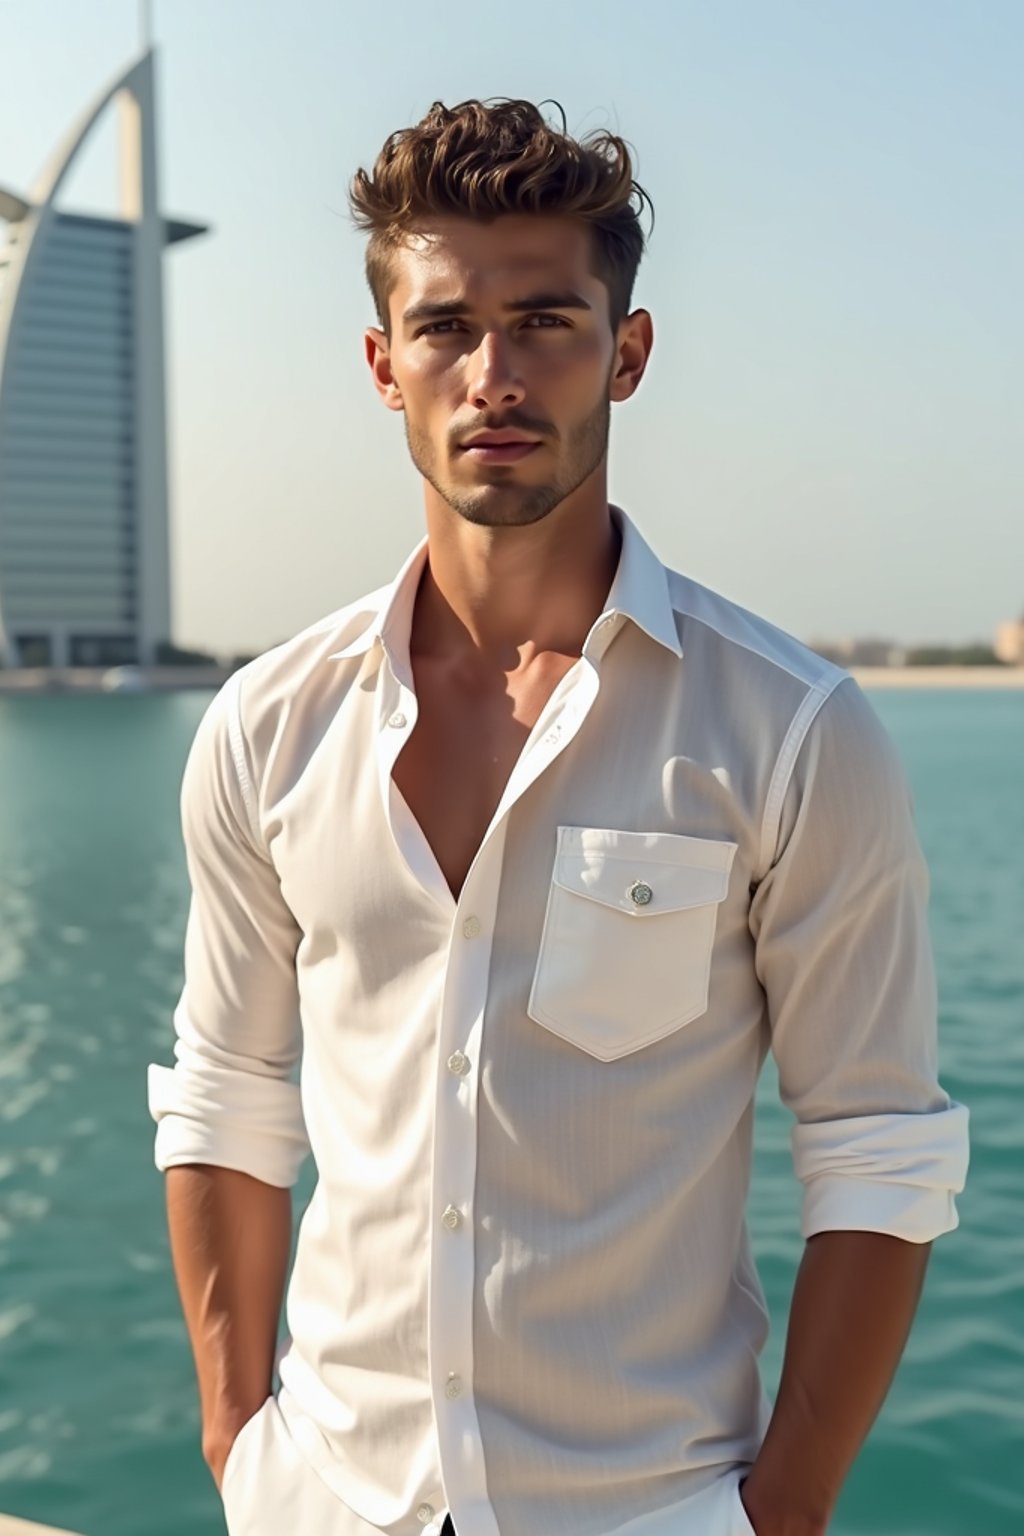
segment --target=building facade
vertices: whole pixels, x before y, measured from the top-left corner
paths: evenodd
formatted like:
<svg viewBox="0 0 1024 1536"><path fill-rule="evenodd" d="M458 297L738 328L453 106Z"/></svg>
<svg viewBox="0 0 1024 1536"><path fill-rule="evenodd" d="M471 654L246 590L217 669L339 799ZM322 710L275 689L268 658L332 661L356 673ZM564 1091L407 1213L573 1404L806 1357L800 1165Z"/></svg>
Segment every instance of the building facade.
<svg viewBox="0 0 1024 1536"><path fill-rule="evenodd" d="M166 246L203 233L205 226L164 219L158 209L154 61L151 48L101 93L68 134L26 199L0 187L0 218L6 222L6 243L0 243L0 663L17 666L103 666L153 662L157 645L172 638L164 358L162 255ZM92 127L112 104L120 115L120 216L102 217L61 211L54 202Z"/></svg>
<svg viewBox="0 0 1024 1536"><path fill-rule="evenodd" d="M1024 665L1024 613L1018 620L1008 621L999 625L996 630L993 649L999 661L1012 665Z"/></svg>

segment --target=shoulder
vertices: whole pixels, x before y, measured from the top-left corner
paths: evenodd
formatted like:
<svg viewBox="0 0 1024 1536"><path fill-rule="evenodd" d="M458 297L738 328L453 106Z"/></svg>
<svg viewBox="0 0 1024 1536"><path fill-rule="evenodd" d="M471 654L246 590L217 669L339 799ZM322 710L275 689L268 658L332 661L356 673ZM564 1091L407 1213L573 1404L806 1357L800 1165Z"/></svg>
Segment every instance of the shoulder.
<svg viewBox="0 0 1024 1536"><path fill-rule="evenodd" d="M292 637L253 658L235 673L237 691L245 700L247 710L284 692L292 695L323 683L326 667L342 665L334 660L338 652L350 647L372 631L390 588L382 587L319 619Z"/></svg>
<svg viewBox="0 0 1024 1536"><path fill-rule="evenodd" d="M688 687L708 696L706 714L726 717L734 726L739 738L749 744L753 736L776 761L776 771L784 776L825 703L835 696L861 692L850 673L827 659L787 631L680 572L667 570L668 587L683 654L683 665Z"/></svg>
<svg viewBox="0 0 1024 1536"><path fill-rule="evenodd" d="M383 587L315 621L294 636L251 659L230 676L211 701L198 728L192 751L194 762L212 756L229 765L242 783L260 776L260 762L289 720L310 722L320 715L327 719L359 672L388 590ZM337 654L352 647L352 654L345 659ZM364 650L358 643L364 635L369 643Z"/></svg>
<svg viewBox="0 0 1024 1536"><path fill-rule="evenodd" d="M291 723L305 722L311 728L316 718L329 719L361 669L389 588L382 587L323 617L290 638L253 658L234 673L223 689L219 708L251 753L261 760Z"/></svg>
<svg viewBox="0 0 1024 1536"><path fill-rule="evenodd" d="M790 697L811 690L826 696L850 674L810 648L787 631L678 571L666 570L670 596L684 651L696 651L703 657L712 652L720 664L735 673L775 679L781 691Z"/></svg>
<svg viewBox="0 0 1024 1536"><path fill-rule="evenodd" d="M701 694L706 718L726 721L727 744L735 749L737 762L751 758L760 765L761 844L758 865L764 869L775 855L786 808L795 816L799 802L812 793L820 806L842 817L855 783L859 801L866 786L877 801L899 808L906 795L905 777L895 747L872 705L854 677L785 630L681 573L668 571L669 589L681 643L686 684Z"/></svg>

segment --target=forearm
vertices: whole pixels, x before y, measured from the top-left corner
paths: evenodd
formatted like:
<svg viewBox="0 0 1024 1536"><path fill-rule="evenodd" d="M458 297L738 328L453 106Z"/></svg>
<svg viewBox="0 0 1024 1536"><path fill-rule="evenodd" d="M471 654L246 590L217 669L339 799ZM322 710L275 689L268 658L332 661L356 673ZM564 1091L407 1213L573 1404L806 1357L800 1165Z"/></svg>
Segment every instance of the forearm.
<svg viewBox="0 0 1024 1536"><path fill-rule="evenodd" d="M269 1395L291 1238L291 1190L272 1186L235 1170L205 1165L170 1167L166 1174L167 1209L173 1264L195 1363L202 1412L204 1453L217 1481L234 1434Z"/></svg>
<svg viewBox="0 0 1024 1536"><path fill-rule="evenodd" d="M902 1354L921 1293L930 1247L870 1231L821 1232L808 1241L794 1288L782 1376L772 1419L762 1447L743 1488L743 1498L758 1536L819 1536L824 1531L844 1480L882 1404Z"/></svg>

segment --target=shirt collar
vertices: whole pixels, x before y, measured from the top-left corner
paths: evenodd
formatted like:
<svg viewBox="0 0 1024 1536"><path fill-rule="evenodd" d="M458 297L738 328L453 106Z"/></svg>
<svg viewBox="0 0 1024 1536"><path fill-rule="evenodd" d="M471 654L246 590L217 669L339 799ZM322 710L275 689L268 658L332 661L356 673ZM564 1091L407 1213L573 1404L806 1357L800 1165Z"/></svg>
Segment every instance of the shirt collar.
<svg viewBox="0 0 1024 1536"><path fill-rule="evenodd" d="M378 606L373 609L363 609L359 616L367 621L361 631L343 648L331 654L329 660L344 659L365 654L379 641L391 655L408 654L415 597L426 561L428 540L424 537L411 553L392 582L381 591Z"/></svg>
<svg viewBox="0 0 1024 1536"><path fill-rule="evenodd" d="M595 623L584 647L586 653L600 627L606 630L609 620L626 617L680 659L683 653L671 600L667 570L631 520L619 507L611 506L611 516L622 538L618 567L603 611ZM367 619L365 626L345 647L331 654L331 660L362 656L380 641L393 661L408 656L414 601L427 556L426 537L414 549L391 584L383 589L376 609L363 609L358 617Z"/></svg>
<svg viewBox="0 0 1024 1536"><path fill-rule="evenodd" d="M626 617L658 643L680 658L683 654L670 594L668 571L624 511L612 504L610 510L613 522L621 534L621 549L618 567L604 609L594 628L610 618Z"/></svg>

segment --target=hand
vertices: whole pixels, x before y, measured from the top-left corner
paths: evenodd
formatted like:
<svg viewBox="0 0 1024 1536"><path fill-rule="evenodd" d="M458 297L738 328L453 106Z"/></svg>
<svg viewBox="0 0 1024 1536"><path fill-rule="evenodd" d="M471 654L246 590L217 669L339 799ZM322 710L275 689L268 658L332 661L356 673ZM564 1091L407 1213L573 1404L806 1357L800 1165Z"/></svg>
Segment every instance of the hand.
<svg viewBox="0 0 1024 1536"><path fill-rule="evenodd" d="M221 1410L210 1425L204 1425L202 1444L202 1454L212 1474L218 1493L222 1491L224 1470L231 1451L241 1431L263 1405L264 1400L252 1412L236 1410Z"/></svg>
<svg viewBox="0 0 1024 1536"><path fill-rule="evenodd" d="M787 1509L781 1510L774 1508L770 1500L766 1501L763 1494L759 1499L756 1487L751 1485L754 1479L749 1473L739 1484L738 1492L749 1522L754 1530L754 1536L827 1536L827 1521L802 1516Z"/></svg>
<svg viewBox="0 0 1024 1536"><path fill-rule="evenodd" d="M754 1523L754 1520L743 1493L744 1484L748 1480L744 1478L739 1483L737 1492L747 1517L747 1519L754 1531L754 1536L759 1536L758 1530Z"/></svg>

